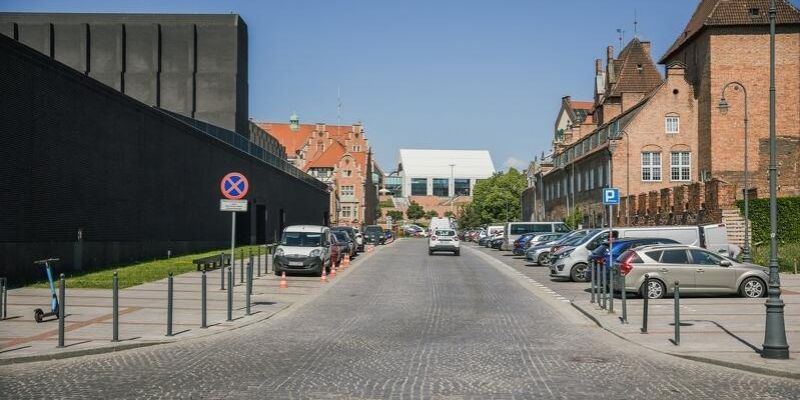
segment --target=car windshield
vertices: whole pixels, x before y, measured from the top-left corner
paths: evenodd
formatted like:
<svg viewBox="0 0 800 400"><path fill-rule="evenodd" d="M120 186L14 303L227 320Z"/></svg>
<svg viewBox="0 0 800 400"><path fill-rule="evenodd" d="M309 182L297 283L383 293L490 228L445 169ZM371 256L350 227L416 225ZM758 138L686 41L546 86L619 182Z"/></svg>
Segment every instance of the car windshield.
<svg viewBox="0 0 800 400"><path fill-rule="evenodd" d="M281 245L295 247L319 247L322 242L322 233L316 232L284 232L284 233L281 239Z"/></svg>
<svg viewBox="0 0 800 400"><path fill-rule="evenodd" d="M335 231L337 232L333 232L333 233L337 240L346 242L349 241L349 235L347 235L347 233L343 231Z"/></svg>

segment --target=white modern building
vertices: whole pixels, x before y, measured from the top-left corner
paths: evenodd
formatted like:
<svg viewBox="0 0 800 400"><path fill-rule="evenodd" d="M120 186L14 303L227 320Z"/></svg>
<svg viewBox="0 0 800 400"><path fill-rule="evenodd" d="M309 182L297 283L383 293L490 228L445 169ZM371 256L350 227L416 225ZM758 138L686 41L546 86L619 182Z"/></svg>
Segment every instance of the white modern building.
<svg viewBox="0 0 800 400"><path fill-rule="evenodd" d="M398 175L401 181L402 197L417 196L437 196L442 197L471 196L477 180L489 178L495 171L489 152L485 150L440 150L400 149L399 158Z"/></svg>

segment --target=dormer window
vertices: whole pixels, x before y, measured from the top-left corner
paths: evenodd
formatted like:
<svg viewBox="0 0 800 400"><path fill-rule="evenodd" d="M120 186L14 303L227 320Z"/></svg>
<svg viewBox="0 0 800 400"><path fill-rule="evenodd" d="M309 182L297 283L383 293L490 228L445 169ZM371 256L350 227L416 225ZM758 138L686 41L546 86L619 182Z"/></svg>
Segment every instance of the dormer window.
<svg viewBox="0 0 800 400"><path fill-rule="evenodd" d="M756 17L760 16L760 9L756 7L753 7L749 8L749 15L752 17Z"/></svg>

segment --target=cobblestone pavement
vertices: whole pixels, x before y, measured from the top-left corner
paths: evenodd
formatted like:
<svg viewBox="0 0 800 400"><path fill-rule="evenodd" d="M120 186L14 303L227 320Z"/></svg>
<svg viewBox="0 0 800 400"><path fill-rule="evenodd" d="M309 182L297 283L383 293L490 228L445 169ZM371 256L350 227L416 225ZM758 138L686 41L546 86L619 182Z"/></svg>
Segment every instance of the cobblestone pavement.
<svg viewBox="0 0 800 400"><path fill-rule="evenodd" d="M318 298L287 310L268 321L212 337L112 354L0 367L0 397L12 399L39 398L348 398L395 399L440 398L482 398L731 399L800 398L800 385L797 381L763 376L677 359L629 345L576 316L571 306L536 295L467 247L460 256L428 256L423 240L405 240L382 249L358 268L348 272Z"/></svg>

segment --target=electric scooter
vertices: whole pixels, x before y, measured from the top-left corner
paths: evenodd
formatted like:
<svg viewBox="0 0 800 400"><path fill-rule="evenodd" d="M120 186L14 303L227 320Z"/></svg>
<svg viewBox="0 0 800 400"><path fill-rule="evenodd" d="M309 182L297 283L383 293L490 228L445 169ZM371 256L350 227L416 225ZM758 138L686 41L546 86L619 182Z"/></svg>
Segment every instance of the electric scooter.
<svg viewBox="0 0 800 400"><path fill-rule="evenodd" d="M40 265L44 265L48 280L52 296L50 304L51 312L46 313L40 308L34 309L34 318L37 323L43 322L43 318L53 316L58 318L59 306L57 294L55 288L52 268L50 264L52 262L60 261L58 258L52 258L48 259L36 261L33 264Z"/></svg>

